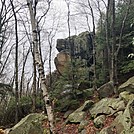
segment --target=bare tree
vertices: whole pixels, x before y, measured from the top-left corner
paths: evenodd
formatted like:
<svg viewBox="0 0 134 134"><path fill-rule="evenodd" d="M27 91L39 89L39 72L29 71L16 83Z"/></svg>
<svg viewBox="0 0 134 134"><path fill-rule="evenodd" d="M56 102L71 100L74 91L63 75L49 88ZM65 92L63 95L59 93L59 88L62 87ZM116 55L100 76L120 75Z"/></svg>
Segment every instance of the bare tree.
<svg viewBox="0 0 134 134"><path fill-rule="evenodd" d="M12 8L13 13L15 21L15 32L16 40L15 55L15 92L16 106L15 122L16 124L18 121L18 114L19 110L18 112L19 99L19 95L18 90L19 92L18 85L18 26L17 21L18 23L17 18L14 5L13 2L13 0L10 0L10 1Z"/></svg>
<svg viewBox="0 0 134 134"><path fill-rule="evenodd" d="M50 90L52 87L52 64L51 66L52 62L51 64L52 60L52 56L53 42L54 38L58 29L59 23L57 25L55 29L54 28L54 21L56 20L53 20L53 25L51 30L48 34L48 38L49 50L49 73L50 77L49 84Z"/></svg>
<svg viewBox="0 0 134 134"><path fill-rule="evenodd" d="M43 95L45 104L46 112L47 110L48 119L50 127L50 130L53 134L54 132L54 118L52 109L50 101L48 92L45 82L45 78L44 69L40 55L38 47L39 47L38 34L38 30L37 32L38 28L37 28L38 26L36 16L36 8L35 10L37 3L38 5L38 1L35 0L35 5L32 4L34 4L33 1L27 0L27 4L29 9L31 24L32 30L33 43L33 47L34 51L33 51L35 55L35 62L38 70L41 86L42 92L43 90Z"/></svg>
<svg viewBox="0 0 134 134"><path fill-rule="evenodd" d="M24 79L25 69L26 62L31 49L30 46L27 52L25 56L24 54L23 64L21 76L20 85L20 90L19 95L20 93L19 97L21 98L22 94L22 92L24 89L23 90L24 86L23 87L24 83ZM24 50L23 49L23 51L24 51Z"/></svg>
<svg viewBox="0 0 134 134"><path fill-rule="evenodd" d="M12 16L10 3L7 3L6 0L1 0L0 9L0 73L1 77L3 76L3 72L5 68L10 55L13 47L11 47L11 48L8 53L7 49L7 46L5 46L6 42L9 37L10 34L7 33L8 27L8 23ZM5 59L7 60L3 61L3 57L2 57L4 54L6 50L6 54L7 52L8 54Z"/></svg>
<svg viewBox="0 0 134 134"><path fill-rule="evenodd" d="M92 20L93 30L92 40L93 50L93 70L94 74L93 79L93 86L94 90L97 90L96 79L96 49L95 36L96 32L95 31L95 18L93 9L89 0L88 1L88 5L90 9L91 13Z"/></svg>

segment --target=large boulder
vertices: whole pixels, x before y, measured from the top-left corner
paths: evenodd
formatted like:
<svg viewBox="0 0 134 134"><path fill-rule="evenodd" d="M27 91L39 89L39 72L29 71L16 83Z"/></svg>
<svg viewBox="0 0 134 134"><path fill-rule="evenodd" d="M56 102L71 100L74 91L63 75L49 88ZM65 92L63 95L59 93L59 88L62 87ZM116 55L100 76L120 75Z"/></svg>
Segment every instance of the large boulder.
<svg viewBox="0 0 134 134"><path fill-rule="evenodd" d="M134 125L131 129L127 130L123 130L121 133L122 134L134 134Z"/></svg>
<svg viewBox="0 0 134 134"><path fill-rule="evenodd" d="M124 102L128 102L134 98L134 94L126 91L122 92L119 94L120 99L124 100Z"/></svg>
<svg viewBox="0 0 134 134"><path fill-rule="evenodd" d="M112 114L116 111L120 109L124 109L125 107L124 101L117 98L103 98L103 99L93 105L91 109L89 110L92 117L95 118L100 115L108 115Z"/></svg>
<svg viewBox="0 0 134 134"><path fill-rule="evenodd" d="M104 98L112 96L114 93L114 88L113 81L112 83L111 81L103 85L99 88L96 90L98 90L99 98Z"/></svg>
<svg viewBox="0 0 134 134"><path fill-rule="evenodd" d="M85 111L89 109L89 107L90 109L93 104L93 101L89 100L88 100L86 101L85 102L81 107L77 109L72 113L68 116L67 121L68 122L75 123L79 123L84 120L86 113Z"/></svg>
<svg viewBox="0 0 134 134"><path fill-rule="evenodd" d="M130 78L126 81L126 82L119 86L121 87L118 88L118 92L120 93L124 91L127 91L131 93L134 93L134 76Z"/></svg>
<svg viewBox="0 0 134 134"><path fill-rule="evenodd" d="M44 130L42 126L42 122L44 119L48 119L47 118L44 114L32 113L34 114L30 114L28 115L24 118L18 123L13 127L11 128L9 134L43 134L44 132Z"/></svg>
<svg viewBox="0 0 134 134"><path fill-rule="evenodd" d="M58 53L54 60L57 71L61 74L64 74L62 73L66 70L64 69L67 69L69 61L70 61L70 57L68 53L63 51L59 53Z"/></svg>
<svg viewBox="0 0 134 134"><path fill-rule="evenodd" d="M87 31L85 32L83 32L78 35L72 36L70 38L60 39L57 40L57 44L56 47L59 52L64 51L70 52L70 48L71 50L71 54L73 57L86 60L88 65L91 66L92 62L93 62L92 59L92 52L93 48L92 41L92 33L90 33Z"/></svg>
<svg viewBox="0 0 134 134"><path fill-rule="evenodd" d="M134 130L132 128L134 120L133 118L134 116L134 109L133 107L134 103L134 99L132 100L130 100L127 105L124 111L121 112L123 113L121 113L117 116L113 122L110 127L112 127L116 129L116 133L119 134L131 134L129 133L134 132Z"/></svg>
<svg viewBox="0 0 134 134"><path fill-rule="evenodd" d="M74 112L68 116L70 117L67 118L67 122L72 123L79 123L85 119L86 113L82 111L81 112L79 111L75 112Z"/></svg>

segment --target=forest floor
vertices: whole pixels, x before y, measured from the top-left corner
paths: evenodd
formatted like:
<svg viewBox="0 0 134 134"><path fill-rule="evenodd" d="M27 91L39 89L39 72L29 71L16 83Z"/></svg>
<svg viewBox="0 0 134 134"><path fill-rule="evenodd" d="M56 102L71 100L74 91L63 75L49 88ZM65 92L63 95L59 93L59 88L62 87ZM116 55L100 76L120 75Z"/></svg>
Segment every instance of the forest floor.
<svg viewBox="0 0 134 134"><path fill-rule="evenodd" d="M80 133L78 131L79 124L75 124L71 123L72 124L67 124L65 123L66 121L63 116L65 116L61 113L57 113L57 114L59 121L58 120L55 124L56 130L55 129L56 133L57 134L76 134ZM109 125L113 122L114 118L115 117L107 117L104 124L103 128L100 129L95 127L93 121L92 119L91 121L91 117L88 113L85 120L87 120L89 123L88 124L84 129L86 130L86 134L97 134L95 133L106 127L111 126ZM48 128L48 122L46 121L44 121L43 126L44 128ZM116 134L116 132L114 133Z"/></svg>

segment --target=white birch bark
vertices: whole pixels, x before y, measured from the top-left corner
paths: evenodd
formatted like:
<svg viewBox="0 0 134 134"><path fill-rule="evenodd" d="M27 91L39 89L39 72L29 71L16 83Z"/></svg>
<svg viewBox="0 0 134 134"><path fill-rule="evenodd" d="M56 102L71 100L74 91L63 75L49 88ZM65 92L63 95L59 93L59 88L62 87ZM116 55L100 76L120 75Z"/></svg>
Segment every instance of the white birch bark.
<svg viewBox="0 0 134 134"><path fill-rule="evenodd" d="M35 50L33 50L35 54L35 60L39 75L39 76L41 83L41 88L43 92L44 102L45 100L45 106L47 113L49 123L50 127L51 134L52 133L54 133L54 118L52 108L50 102L49 96L45 82L45 77L43 64L40 56L38 48L39 44L38 38L37 23L37 19L36 21L34 10L32 6L32 2L29 0L27 0L27 2L30 14L30 17L32 29L33 43L33 49Z"/></svg>

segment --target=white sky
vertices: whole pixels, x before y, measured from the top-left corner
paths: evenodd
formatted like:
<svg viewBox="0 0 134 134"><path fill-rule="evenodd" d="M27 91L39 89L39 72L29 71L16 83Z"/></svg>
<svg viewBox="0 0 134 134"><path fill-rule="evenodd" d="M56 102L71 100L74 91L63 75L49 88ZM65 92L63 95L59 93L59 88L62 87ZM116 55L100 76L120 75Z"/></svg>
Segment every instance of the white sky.
<svg viewBox="0 0 134 134"><path fill-rule="evenodd" d="M60 38L64 38L68 37L68 33L67 18L67 6L65 2L65 0L53 0L50 11L47 15L44 22L42 35L41 39L43 43L42 45L43 47L43 54L45 59L47 54L49 50L49 46L47 42L47 36L46 38L47 32L49 32L52 30L52 26L56 27L58 25L57 31L55 36L53 40L53 44L55 47L56 43L56 40ZM76 16L71 16L76 13L76 4L72 3L71 2L70 9L70 15L71 13L70 19L71 31L71 35L78 34L84 31L86 31L88 30L85 16L80 15ZM20 13L22 16L22 17L24 20L29 19L29 12L28 10L23 8ZM24 28L21 22L19 22L19 39L23 38L22 37L23 29ZM31 58L29 58L26 67L27 65L27 74L30 70L31 71L32 62ZM15 4L16 2L18 6L26 4L26 0L14 0ZM37 9L41 11L39 12L38 10L38 16L40 16L45 7L40 1L41 8L39 8ZM23 61L22 60L22 56L23 52L22 51L22 46L24 45L20 45L20 51L19 62ZM8 66L8 72L12 67L12 72L9 72L9 74L13 75L14 65L14 64L10 64L10 66ZM27 27L29 33L30 31L30 24L27 20L25 23ZM53 53L53 58L56 56L57 52L57 51L54 46ZM14 61L14 52L12 52L12 54L10 58L12 62L13 63ZM48 71L48 60L45 64L45 70ZM90 27L92 27L91 20L91 16L89 20ZM23 43L27 40L25 39L20 43L25 44ZM18 19L22 19L21 18L18 14ZM52 65L54 68L54 64L52 61ZM22 69L20 63L20 70ZM73 1L79 1L77 0L70 0ZM12 41L15 41L13 38L12 39ZM9 44L12 44L10 41ZM55 32L51 33L54 34L54 33ZM43 1L45 0L40 0ZM83 1L85 0L80 0ZM79 8L78 10L80 10ZM98 18L97 16L96 18ZM12 25L14 25L13 23Z"/></svg>

